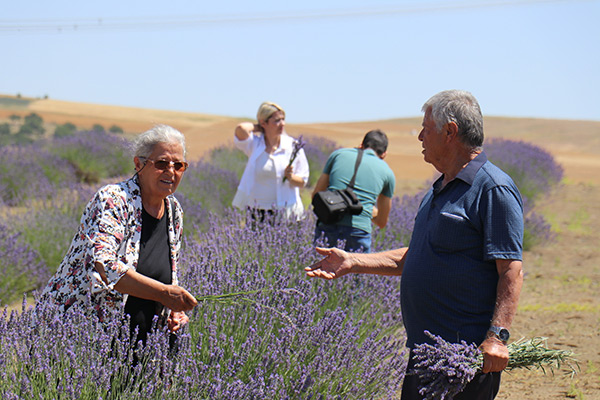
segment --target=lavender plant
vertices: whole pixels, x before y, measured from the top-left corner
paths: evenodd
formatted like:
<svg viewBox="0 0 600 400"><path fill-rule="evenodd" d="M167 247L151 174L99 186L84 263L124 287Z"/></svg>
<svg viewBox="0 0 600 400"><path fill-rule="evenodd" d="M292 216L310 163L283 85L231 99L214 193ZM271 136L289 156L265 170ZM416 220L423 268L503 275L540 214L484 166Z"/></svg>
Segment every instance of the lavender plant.
<svg viewBox="0 0 600 400"><path fill-rule="evenodd" d="M248 160L247 156L240 150L232 146L224 145L213 149L208 154L208 156L205 162L219 168L234 172L238 180L240 180Z"/></svg>
<svg viewBox="0 0 600 400"><path fill-rule="evenodd" d="M381 229L374 226L372 237L372 244L373 251L381 251L408 246L414 225L414 220L424 193L419 193L411 196L405 195L401 198L395 196L392 200L392 205L388 219L388 223L385 228Z"/></svg>
<svg viewBox="0 0 600 400"><path fill-rule="evenodd" d="M322 137L303 135L305 142L304 149L309 166L310 174L309 180L307 186L312 187L315 185L322 172L326 162L330 154L339 147L335 142Z"/></svg>
<svg viewBox="0 0 600 400"><path fill-rule="evenodd" d="M121 136L104 132L88 131L83 131L69 136L56 138L46 144L49 152L69 162L75 169L78 179L83 182L95 184L106 178L127 175L133 172L132 156L129 151L129 142Z"/></svg>
<svg viewBox="0 0 600 400"><path fill-rule="evenodd" d="M451 399L463 390L476 374L482 372L483 366L483 355L475 344L468 344L464 341L457 343L451 343L425 330L426 335L432 340L434 344L427 343L416 345L413 354L415 361L413 370L407 372L418 376L421 384L419 392L428 400L438 400ZM505 371L521 368L532 369L540 369L545 372L547 367L551 370L555 368L560 369L562 365L567 364L570 368L571 372L575 374L577 362L570 351L548 349L545 338L536 337L532 339L513 342L508 345L509 355L509 361Z"/></svg>
<svg viewBox="0 0 600 400"><path fill-rule="evenodd" d="M11 210L4 219L13 232L18 232L21 236L21 241L35 251L51 273L55 272L66 252L73 236L76 232L83 209L97 188L74 183L70 185L63 185L63 190L59 191L51 198L34 201L30 199L25 205L27 212L20 210Z"/></svg>
<svg viewBox="0 0 600 400"><path fill-rule="evenodd" d="M190 223L197 228L205 225L207 212L212 212L222 215L231 205L239 180L233 172L205 162L199 161L200 162L191 163L184 176L176 194L186 212L186 223Z"/></svg>
<svg viewBox="0 0 600 400"><path fill-rule="evenodd" d="M61 183L74 180L75 174L73 168L64 160L49 153L37 143L21 146L9 146L1 148L2 158L0 165L0 202L8 206L18 206L31 199L49 198L56 194Z"/></svg>
<svg viewBox="0 0 600 400"><path fill-rule="evenodd" d="M0 224L0 304L10 304L14 301L18 300L24 293L34 290L42 284L49 278L50 274L44 262L40 260L39 254L23 242L21 234L11 232L6 225Z"/></svg>
<svg viewBox="0 0 600 400"><path fill-rule="evenodd" d="M489 159L495 164L509 174L514 181L521 192L522 196L534 202L541 196L546 195L554 186L560 182L563 176L563 169L554 159L551 154L540 147L527 142L502 139L490 139L484 146L485 151Z"/></svg>
<svg viewBox="0 0 600 400"><path fill-rule="evenodd" d="M182 260L186 273L183 278L191 291L207 296L238 291L258 291L253 303L232 305L215 302L198 306L191 323L192 342L201 351L197 356L213 376L212 380L222 382L232 390L239 385L239 377L251 387L258 384L256 395L270 389L280 397L295 397L302 392L306 395L356 393L392 393L400 380L402 337L398 306L386 293L398 293L398 281L369 279L333 282L334 287L303 279L302 266L315 260L311 242L315 221L246 224L245 216L233 211L226 217L211 216L213 226L192 243L186 242L186 255ZM232 352L245 359L243 366L218 368L213 364L223 358L229 359ZM399 380L389 380L376 371L384 371ZM348 382L347 386L339 385L341 375ZM252 381L259 371L261 381ZM229 376L232 370L239 372L234 376ZM280 288L295 288L293 292ZM374 321L366 315L377 316Z"/></svg>

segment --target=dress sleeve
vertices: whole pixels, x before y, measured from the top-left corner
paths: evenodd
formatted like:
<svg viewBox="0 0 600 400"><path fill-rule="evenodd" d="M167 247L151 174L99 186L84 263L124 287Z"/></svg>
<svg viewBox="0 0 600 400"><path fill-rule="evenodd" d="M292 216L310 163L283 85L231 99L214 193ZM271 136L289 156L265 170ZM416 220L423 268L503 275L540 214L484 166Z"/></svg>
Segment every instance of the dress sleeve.
<svg viewBox="0 0 600 400"><path fill-rule="evenodd" d="M92 265L90 270L95 271L94 263L100 263L103 267L107 281L106 286L111 289L132 266L127 260L127 255L124 247L128 245L126 238L128 229L137 229L141 230L141 226L129 228L127 204L123 196L117 193L109 191L99 191L95 197L87 217L85 234L90 243L89 249L90 253L89 261Z"/></svg>
<svg viewBox="0 0 600 400"><path fill-rule="evenodd" d="M294 161L294 174L300 176L303 180L305 184L308 182L310 172L309 167L308 161L305 154L304 149L300 149Z"/></svg>
<svg viewBox="0 0 600 400"><path fill-rule="evenodd" d="M241 150L248 156L250 156L252 152L253 148L253 144L255 139L255 135L252 131L249 136L246 140L239 140L234 134L234 144L237 148Z"/></svg>

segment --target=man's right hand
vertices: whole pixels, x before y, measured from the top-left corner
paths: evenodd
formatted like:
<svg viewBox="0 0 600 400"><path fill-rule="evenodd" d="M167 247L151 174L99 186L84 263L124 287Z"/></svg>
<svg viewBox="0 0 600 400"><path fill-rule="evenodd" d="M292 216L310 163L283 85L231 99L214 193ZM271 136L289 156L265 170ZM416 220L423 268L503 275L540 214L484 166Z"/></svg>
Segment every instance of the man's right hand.
<svg viewBox="0 0 600 400"><path fill-rule="evenodd" d="M351 254L337 248L321 248L317 247L316 251L320 254L326 257L318 262L304 269L308 277L317 277L325 279L335 279L352 272L352 259Z"/></svg>

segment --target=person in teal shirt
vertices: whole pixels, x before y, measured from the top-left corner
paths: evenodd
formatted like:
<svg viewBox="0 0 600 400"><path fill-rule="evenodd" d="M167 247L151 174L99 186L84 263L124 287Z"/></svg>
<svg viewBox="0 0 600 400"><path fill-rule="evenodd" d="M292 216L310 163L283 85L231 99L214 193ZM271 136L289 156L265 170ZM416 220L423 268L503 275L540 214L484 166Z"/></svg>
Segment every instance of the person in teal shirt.
<svg viewBox="0 0 600 400"><path fill-rule="evenodd" d="M335 224L326 225L318 220L315 230L315 241L324 240L328 246L337 246L339 241L344 241L344 249L357 251L370 252L372 227L371 222L382 228L387 224L395 185L395 177L391 169L384 160L387 153L388 139L386 134L379 129L367 132L359 148L364 150L363 157L355 177L354 191L363 205L363 212L358 215L347 215L340 221ZM312 194L313 198L318 191L345 189L351 180L358 153L358 148L343 148L335 151L331 154L317 183Z"/></svg>

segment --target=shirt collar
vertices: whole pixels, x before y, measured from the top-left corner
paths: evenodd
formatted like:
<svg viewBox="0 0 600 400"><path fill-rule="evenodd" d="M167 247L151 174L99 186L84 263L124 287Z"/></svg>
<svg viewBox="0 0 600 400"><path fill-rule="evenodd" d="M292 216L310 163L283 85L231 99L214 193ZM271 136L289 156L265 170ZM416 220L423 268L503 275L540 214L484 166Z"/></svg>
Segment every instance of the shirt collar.
<svg viewBox="0 0 600 400"><path fill-rule="evenodd" d="M472 185L474 181L476 175L479 170L487 160L486 154L483 151L472 160L457 174L456 178L461 180L470 185Z"/></svg>
<svg viewBox="0 0 600 400"><path fill-rule="evenodd" d="M376 152L372 149L370 148L366 148L368 149L364 149L364 153L367 154L367 153L371 154L375 156L378 156Z"/></svg>
<svg viewBox="0 0 600 400"><path fill-rule="evenodd" d="M472 160L456 175L455 180L459 179L468 184L471 185L473 184L475 177L480 168L487 162L487 157L483 151ZM441 186L444 176L442 175L433 183L434 193L436 194L441 191Z"/></svg>

